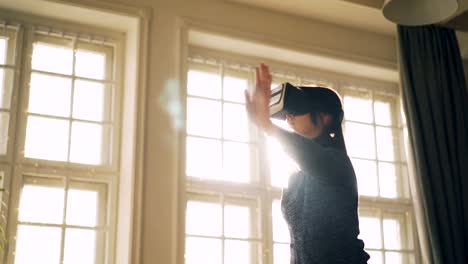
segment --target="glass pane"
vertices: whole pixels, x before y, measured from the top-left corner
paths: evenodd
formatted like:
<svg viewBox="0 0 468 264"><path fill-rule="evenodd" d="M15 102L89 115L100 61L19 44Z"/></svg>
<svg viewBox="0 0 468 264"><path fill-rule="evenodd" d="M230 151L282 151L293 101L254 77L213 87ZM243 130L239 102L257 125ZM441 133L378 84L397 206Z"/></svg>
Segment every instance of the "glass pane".
<svg viewBox="0 0 468 264"><path fill-rule="evenodd" d="M72 125L71 143L70 160L72 162L95 165L102 164L103 150L106 146L102 143L105 136L103 132L103 125L81 122L73 122Z"/></svg>
<svg viewBox="0 0 468 264"><path fill-rule="evenodd" d="M85 263L89 264L96 263L96 230L88 230L71 228L67 228L65 232L64 259L64 264L81 264Z"/></svg>
<svg viewBox="0 0 468 264"><path fill-rule="evenodd" d="M106 71L105 73L106 65L106 58L105 54L91 51L81 50L76 51L76 58L75 75L83 77L102 80L106 78Z"/></svg>
<svg viewBox="0 0 468 264"><path fill-rule="evenodd" d="M202 139L198 138L188 137L186 142L187 152L186 168L186 172L188 176L204 178L209 179L221 179L221 169L222 163L221 146L221 142L217 140Z"/></svg>
<svg viewBox="0 0 468 264"><path fill-rule="evenodd" d="M223 123L224 127L223 130L224 138L234 140L243 141L245 142L249 140L249 124L248 117L246 112L245 105L234 104L228 103L224 103L224 112Z"/></svg>
<svg viewBox="0 0 468 264"><path fill-rule="evenodd" d="M7 48L7 39L5 37L1 37L0 35L0 64L6 64Z"/></svg>
<svg viewBox="0 0 468 264"><path fill-rule="evenodd" d="M187 133L193 135L197 135L209 137L220 138L221 134L221 103L216 101L193 98L187 98Z"/></svg>
<svg viewBox="0 0 468 264"><path fill-rule="evenodd" d="M383 252L379 251L374 251L366 250L366 252L370 255L370 259L368 260L368 264L383 264ZM391 264L390 262L389 264Z"/></svg>
<svg viewBox="0 0 468 264"><path fill-rule="evenodd" d="M0 67L0 108L7 109L11 108L11 100L13 88L14 72L12 69L1 69Z"/></svg>
<svg viewBox="0 0 468 264"><path fill-rule="evenodd" d="M187 201L186 218L186 233L192 235L219 236L221 236L222 224L222 209L220 204L214 203L194 201Z"/></svg>
<svg viewBox="0 0 468 264"><path fill-rule="evenodd" d="M199 96L208 98L219 99L221 98L221 78L219 74L215 72L207 72L195 70L189 70L188 75L188 87L187 87L189 95Z"/></svg>
<svg viewBox="0 0 468 264"><path fill-rule="evenodd" d="M224 264L240 264L240 263L244 264L254 263L252 255L252 248L251 243L245 241L225 240L224 257Z"/></svg>
<svg viewBox="0 0 468 264"><path fill-rule="evenodd" d="M273 251L274 262L272 263L277 264L285 264L290 263L290 245L288 244L277 244L275 243L273 247L274 253Z"/></svg>
<svg viewBox="0 0 468 264"><path fill-rule="evenodd" d="M378 218L368 217L359 217L359 221L360 233L359 238L364 241L366 249L367 248L382 248L381 237L380 221Z"/></svg>
<svg viewBox="0 0 468 264"><path fill-rule="evenodd" d="M403 166L399 167L401 168L401 179L403 192L402 194L404 198L410 198L410 193L409 178L408 167L403 165Z"/></svg>
<svg viewBox="0 0 468 264"><path fill-rule="evenodd" d="M246 239L251 237L251 223L250 208L244 206L226 205L224 208L224 227L225 237L236 238L242 238Z"/></svg>
<svg viewBox="0 0 468 264"><path fill-rule="evenodd" d="M9 136L8 137L9 123L9 113L7 112L0 112L0 155L6 155L7 151Z"/></svg>
<svg viewBox="0 0 468 264"><path fill-rule="evenodd" d="M385 249L401 249L402 247L401 243L402 245L400 234L401 234L400 225L400 221L397 219L385 219L383 220L384 240L384 245Z"/></svg>
<svg viewBox="0 0 468 264"><path fill-rule="evenodd" d="M224 160L223 169L224 179L228 181L237 182L241 182L245 183L251 181L251 176L250 161L251 161L249 145L244 143L224 142Z"/></svg>
<svg viewBox="0 0 468 264"><path fill-rule="evenodd" d="M344 107L345 119L351 121L357 121L369 123L373 123L372 106L372 100L369 99L350 96L344 96Z"/></svg>
<svg viewBox="0 0 468 264"><path fill-rule="evenodd" d="M245 101L244 91L248 89L248 81L246 78L242 78L233 76L224 76L224 88L223 92L224 100L236 102L244 103Z"/></svg>
<svg viewBox="0 0 468 264"><path fill-rule="evenodd" d="M372 161L356 159L352 158L351 160L356 174L358 186L359 195L374 196L378 196L377 170L376 162Z"/></svg>
<svg viewBox="0 0 468 264"><path fill-rule="evenodd" d="M375 120L376 124L380 125L391 126L393 125L392 118L391 106L389 102L376 101L375 103L374 101L374 106Z"/></svg>
<svg viewBox="0 0 468 264"><path fill-rule="evenodd" d="M399 264L403 264L403 255L402 253L394 252L386 252L385 255L385 261L386 263Z"/></svg>
<svg viewBox="0 0 468 264"><path fill-rule="evenodd" d="M50 160L65 161L67 160L68 150L68 144L69 122L64 120L57 120L57 119L29 116L27 122L25 148L25 157Z"/></svg>
<svg viewBox="0 0 468 264"><path fill-rule="evenodd" d="M46 43L36 42L38 43L34 43L32 61L32 69L51 72L72 75L73 59L73 49L62 46L54 45Z"/></svg>
<svg viewBox="0 0 468 264"><path fill-rule="evenodd" d="M354 157L374 159L375 157L375 149L374 130L373 126L354 123L350 122L345 122L345 140L347 151L350 157Z"/></svg>
<svg viewBox="0 0 468 264"><path fill-rule="evenodd" d="M290 241L290 236L288 227L286 222L282 214L281 207L281 203L279 200L275 200L272 204L272 212L273 234L273 241L278 242L289 243Z"/></svg>
<svg viewBox="0 0 468 264"><path fill-rule="evenodd" d="M272 186L285 188L288 184L288 180L291 175L296 172L298 167L294 161L284 152L279 142L274 138L268 136L268 151L269 165L271 181Z"/></svg>
<svg viewBox="0 0 468 264"><path fill-rule="evenodd" d="M393 131L391 128L377 127L376 126L377 140L377 149L378 157L380 160L391 161L395 161L395 152L394 145L395 143L393 135Z"/></svg>
<svg viewBox="0 0 468 264"><path fill-rule="evenodd" d="M98 224L99 202L98 192L93 190L73 189L69 189L67 197L67 209L66 224L71 225L81 226L96 227ZM104 211L104 207L102 211Z"/></svg>
<svg viewBox="0 0 468 264"><path fill-rule="evenodd" d="M105 115L107 114L105 110L110 111L106 107L106 103L110 96L110 87L106 87L104 84L93 82L76 80L75 83L74 92L73 115L74 118L100 122L106 120Z"/></svg>
<svg viewBox="0 0 468 264"><path fill-rule="evenodd" d="M22 189L19 206L19 211L18 220L23 222L47 223L52 224L62 224L63 220L64 200L64 188L47 186L31 185L24 185Z"/></svg>
<svg viewBox="0 0 468 264"><path fill-rule="evenodd" d="M61 228L51 227L42 227L23 225L18 225L16 241L15 264L28 264L32 263L51 264L60 264L61 240Z"/></svg>
<svg viewBox="0 0 468 264"><path fill-rule="evenodd" d="M191 237L187 237L186 241L185 264L218 264L222 262L221 240L217 239L195 238Z"/></svg>
<svg viewBox="0 0 468 264"><path fill-rule="evenodd" d="M379 162L379 172L380 190L380 194L382 197L391 198L397 198L398 196L398 187L397 172L394 164L390 163Z"/></svg>
<svg viewBox="0 0 468 264"><path fill-rule="evenodd" d="M49 115L64 117L70 117L71 90L71 79L66 78L49 76L40 74L33 73L31 76L31 80L28 109L28 112Z"/></svg>

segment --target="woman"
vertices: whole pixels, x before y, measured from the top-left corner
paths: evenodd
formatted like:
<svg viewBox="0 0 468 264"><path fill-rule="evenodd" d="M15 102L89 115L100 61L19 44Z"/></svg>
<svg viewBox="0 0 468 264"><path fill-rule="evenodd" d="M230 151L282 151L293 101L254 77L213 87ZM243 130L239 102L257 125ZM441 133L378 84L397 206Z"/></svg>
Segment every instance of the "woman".
<svg viewBox="0 0 468 264"><path fill-rule="evenodd" d="M359 228L357 208L358 198L356 178L351 162L347 155L341 128L343 113L340 99L336 93L329 89L317 87L313 88L297 88L302 91L303 100L298 100L294 107L289 108L285 116L288 123L296 133L288 132L274 125L270 119L269 106L271 78L267 65L261 64L256 70L256 90L251 96L246 92L246 107L251 121L260 129L269 135L277 138L286 152L299 165L300 171L290 177L288 188L283 191L282 203L282 211L290 230L291 238L291 264L313 264L317 263L344 264L357 264L367 263L369 256L364 250L364 243L356 237L359 235Z"/></svg>

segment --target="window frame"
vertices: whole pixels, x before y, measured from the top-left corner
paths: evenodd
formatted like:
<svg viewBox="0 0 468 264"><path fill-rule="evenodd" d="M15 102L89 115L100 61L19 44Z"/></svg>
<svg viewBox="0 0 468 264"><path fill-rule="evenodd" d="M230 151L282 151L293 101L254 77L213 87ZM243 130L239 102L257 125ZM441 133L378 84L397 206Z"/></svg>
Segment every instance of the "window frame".
<svg viewBox="0 0 468 264"><path fill-rule="evenodd" d="M0 258L9 263L14 263L15 235L17 231L18 219L18 211L12 208L18 208L19 199L25 171L30 175L54 177L57 172L62 172L62 175L73 175L64 178L92 184L107 184L107 196L105 200L105 205L107 209L106 220L107 225L104 246L104 251L96 250L96 258L100 257L106 263L114 263L116 259L117 233L117 225L121 147L123 104L123 83L125 38L123 34L106 29L84 26L74 23L55 20L51 18L19 15L15 16L0 9L0 19L5 19L2 25L13 26L18 30L16 38L15 58L13 88L10 109L9 132L9 140L7 148L7 155L0 155L0 169L8 168L4 182L6 195L3 195L3 203L8 207L1 210L6 220L7 244L4 254L0 254ZM108 158L113 162L106 165L92 165L77 163L25 158L18 149L23 149L25 141L27 112L21 110L27 103L29 91L28 83L31 73L31 66L32 60L27 57L32 54L33 35L38 32L43 35L45 29L49 34L60 37L76 37L83 43L87 42L99 45L106 45L105 49L112 51L107 71L112 73L112 85L103 89L113 89L108 100L114 105L109 106L109 120L97 121L100 123L109 121L113 128L108 138ZM69 76L70 79L87 79L74 76ZM62 239L61 243L63 248L64 240ZM102 83L109 83L106 79ZM72 32L81 32L78 35Z"/></svg>

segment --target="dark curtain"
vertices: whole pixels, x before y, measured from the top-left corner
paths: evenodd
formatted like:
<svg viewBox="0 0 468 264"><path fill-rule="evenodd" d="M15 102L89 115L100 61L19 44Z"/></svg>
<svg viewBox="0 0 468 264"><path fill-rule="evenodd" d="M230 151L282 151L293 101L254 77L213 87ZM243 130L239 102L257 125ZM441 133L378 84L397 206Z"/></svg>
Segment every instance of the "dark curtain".
<svg viewBox="0 0 468 264"><path fill-rule="evenodd" d="M428 259L431 263L458 264L468 264L468 97L461 56L454 30L432 25L428 26L414 27L398 26L399 49L403 104L408 123L408 131L413 153L416 182L420 192L423 211L423 218L426 225L429 246Z"/></svg>

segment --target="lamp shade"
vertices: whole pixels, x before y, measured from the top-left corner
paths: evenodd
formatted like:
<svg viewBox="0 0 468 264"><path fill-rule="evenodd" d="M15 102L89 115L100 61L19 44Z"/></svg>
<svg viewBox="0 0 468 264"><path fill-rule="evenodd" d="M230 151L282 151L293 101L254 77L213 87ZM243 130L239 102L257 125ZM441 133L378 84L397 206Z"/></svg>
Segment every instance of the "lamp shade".
<svg viewBox="0 0 468 264"><path fill-rule="evenodd" d="M383 7L383 14L385 18L397 24L410 26L434 24L450 18L455 14L458 8L458 0L385 0Z"/></svg>

